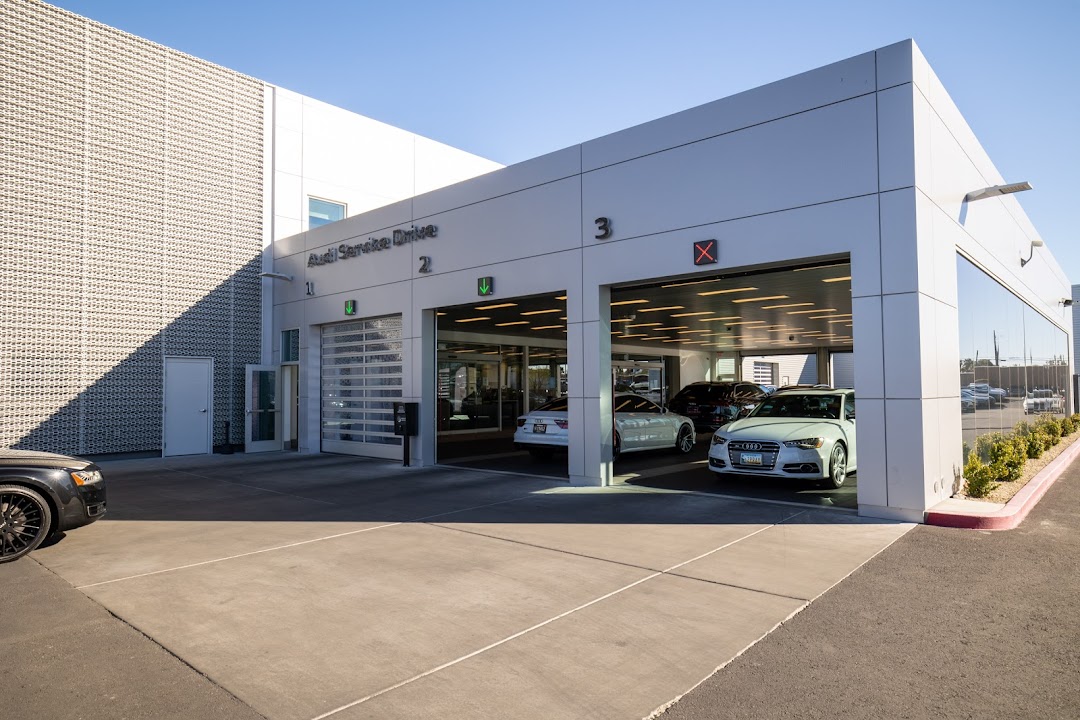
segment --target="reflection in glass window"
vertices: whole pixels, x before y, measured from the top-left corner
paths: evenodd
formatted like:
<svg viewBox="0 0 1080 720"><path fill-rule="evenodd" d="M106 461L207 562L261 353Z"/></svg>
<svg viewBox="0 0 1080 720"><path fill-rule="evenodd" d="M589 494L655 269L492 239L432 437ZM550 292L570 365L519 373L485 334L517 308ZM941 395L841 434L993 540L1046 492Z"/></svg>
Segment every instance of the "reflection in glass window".
<svg viewBox="0 0 1080 720"><path fill-rule="evenodd" d="M309 229L317 227L341 220L345 217L346 206L344 204L323 200L317 198L309 197Z"/></svg>
<svg viewBox="0 0 1080 720"><path fill-rule="evenodd" d="M1068 383L1068 349L1066 333L1033 309L966 259L958 255L958 302L960 345L959 385L965 459L968 451L974 448L976 437L990 433L1012 431L1017 423L1043 413L1065 414Z"/></svg>

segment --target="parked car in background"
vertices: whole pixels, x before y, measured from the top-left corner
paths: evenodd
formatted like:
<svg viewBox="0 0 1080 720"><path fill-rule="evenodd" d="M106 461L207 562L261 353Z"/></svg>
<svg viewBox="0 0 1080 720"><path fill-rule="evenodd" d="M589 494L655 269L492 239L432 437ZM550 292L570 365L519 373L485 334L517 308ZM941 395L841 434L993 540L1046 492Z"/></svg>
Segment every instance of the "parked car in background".
<svg viewBox="0 0 1080 720"><path fill-rule="evenodd" d="M91 462L83 459L49 453L20 450L2 449L0 453L0 563L14 561L31 552L50 536L92 523L106 513L105 483L99 468Z"/></svg>
<svg viewBox="0 0 1080 720"><path fill-rule="evenodd" d="M614 451L616 456L625 453L664 448L673 448L681 453L689 453L693 448L696 440L693 422L688 418L665 409L643 396L633 393L615 393L613 400L615 431ZM547 459L557 450L565 450L568 446L568 398L562 397L551 401L518 418L514 439L515 447L526 448L535 459Z"/></svg>
<svg viewBox="0 0 1080 720"><path fill-rule="evenodd" d="M748 416L718 429L713 436L709 452L709 469L719 475L740 474L822 479L835 489L843 486L848 474L856 470L856 436L854 391L849 389L810 389L806 390L779 391L763 400Z"/></svg>
<svg viewBox="0 0 1080 720"><path fill-rule="evenodd" d="M988 383L969 383L968 388L974 391L980 406L996 406L1008 400L1008 393L1003 389L990 386Z"/></svg>
<svg viewBox="0 0 1080 720"><path fill-rule="evenodd" d="M1053 413L1059 414L1064 413L1064 397L1060 395L1055 391L1050 389L1034 389L1027 393L1023 402L1024 414Z"/></svg>
<svg viewBox="0 0 1080 720"><path fill-rule="evenodd" d="M962 412L974 412L976 409L976 399L975 392L968 388L962 388L960 391L960 400Z"/></svg>
<svg viewBox="0 0 1080 720"><path fill-rule="evenodd" d="M749 412L764 398L769 395L759 386L748 382L718 382L702 381L692 383L683 388L669 401L668 406L672 411L691 418L697 431L701 432L715 429L735 419L742 412Z"/></svg>

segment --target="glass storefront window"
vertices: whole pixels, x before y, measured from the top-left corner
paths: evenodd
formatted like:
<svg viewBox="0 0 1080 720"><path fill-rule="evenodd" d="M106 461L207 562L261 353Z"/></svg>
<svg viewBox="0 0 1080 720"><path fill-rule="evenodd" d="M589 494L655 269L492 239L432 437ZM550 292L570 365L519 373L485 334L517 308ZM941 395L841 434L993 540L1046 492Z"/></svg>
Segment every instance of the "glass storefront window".
<svg viewBox="0 0 1080 720"><path fill-rule="evenodd" d="M957 256L958 302L960 337L960 357L959 380L965 462L968 452L976 447L976 439L982 435L999 432L1011 432L1019 421L1030 421L1045 413L1062 416L1067 409L1069 347L1066 333L1022 301L962 256Z"/></svg>

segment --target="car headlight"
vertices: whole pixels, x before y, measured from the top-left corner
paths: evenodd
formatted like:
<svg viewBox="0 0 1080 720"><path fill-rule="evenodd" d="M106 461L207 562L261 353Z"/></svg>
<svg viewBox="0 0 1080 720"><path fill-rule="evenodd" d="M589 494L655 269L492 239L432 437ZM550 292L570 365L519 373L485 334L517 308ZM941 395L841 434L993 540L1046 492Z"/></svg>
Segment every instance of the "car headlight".
<svg viewBox="0 0 1080 720"><path fill-rule="evenodd" d="M80 470L82 471L69 471L69 472L75 484L81 486L94 484L102 481L102 475L100 471Z"/></svg>
<svg viewBox="0 0 1080 720"><path fill-rule="evenodd" d="M794 447L804 449L814 449L822 447L826 439L819 437L814 437L812 438L808 438L789 441L785 441L784 444L787 447Z"/></svg>
<svg viewBox="0 0 1080 720"><path fill-rule="evenodd" d="M726 438L718 434L713 434L711 441L711 445L715 446L716 445L723 445L727 442Z"/></svg>

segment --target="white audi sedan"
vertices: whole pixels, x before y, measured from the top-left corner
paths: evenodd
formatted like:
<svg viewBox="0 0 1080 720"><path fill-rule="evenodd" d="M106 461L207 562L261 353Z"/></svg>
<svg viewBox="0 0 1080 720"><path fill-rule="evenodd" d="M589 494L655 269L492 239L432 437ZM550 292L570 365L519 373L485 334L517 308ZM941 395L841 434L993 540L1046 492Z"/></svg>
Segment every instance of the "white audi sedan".
<svg viewBox="0 0 1080 720"><path fill-rule="evenodd" d="M823 479L836 489L843 486L848 474L856 471L856 437L854 392L849 389L802 389L778 392L764 399L746 416L721 427L713 435L709 452L709 469L721 475L764 475L768 476Z"/></svg>
<svg viewBox="0 0 1080 720"><path fill-rule="evenodd" d="M613 400L615 427L614 453L616 457L620 454L662 448L673 448L684 454L692 451L696 439L693 422L688 418L666 410L647 398L634 393L615 393ZM568 448L568 404L566 396L553 400L518 418L514 439L515 447L526 448L535 459L547 459L557 450Z"/></svg>

